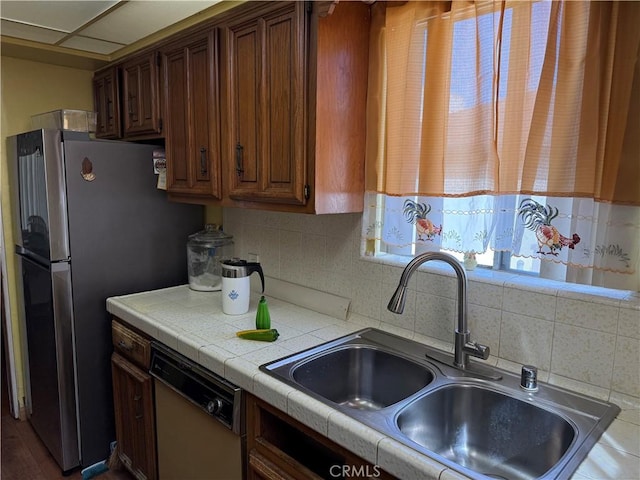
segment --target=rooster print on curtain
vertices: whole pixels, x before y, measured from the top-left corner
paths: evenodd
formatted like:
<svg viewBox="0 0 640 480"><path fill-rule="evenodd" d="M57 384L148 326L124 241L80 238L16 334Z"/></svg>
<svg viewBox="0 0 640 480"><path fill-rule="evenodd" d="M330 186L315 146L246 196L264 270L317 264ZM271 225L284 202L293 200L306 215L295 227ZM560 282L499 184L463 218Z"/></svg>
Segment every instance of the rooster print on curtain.
<svg viewBox="0 0 640 480"><path fill-rule="evenodd" d="M443 225L435 226L432 221L427 218L427 216L431 210L431 206L425 203L418 203L408 199L404 202L403 213L407 221L412 224L415 224L417 233L417 239L420 241L432 241L436 235L441 235Z"/></svg>
<svg viewBox="0 0 640 480"><path fill-rule="evenodd" d="M534 232L539 246L538 253L545 255L549 254L557 256L564 246L574 249L580 241L579 235L575 233L569 238L561 234L552 224L553 219L557 217L559 213L558 209L549 205L545 206L529 198L524 200L520 203L519 210L519 216L521 217L525 227Z"/></svg>

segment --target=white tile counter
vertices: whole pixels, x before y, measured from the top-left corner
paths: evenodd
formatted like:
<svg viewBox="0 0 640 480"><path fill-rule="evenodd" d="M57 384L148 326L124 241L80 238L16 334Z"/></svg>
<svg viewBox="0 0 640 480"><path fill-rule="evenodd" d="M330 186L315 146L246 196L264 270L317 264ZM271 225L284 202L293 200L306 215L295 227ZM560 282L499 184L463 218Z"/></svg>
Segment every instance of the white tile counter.
<svg viewBox="0 0 640 480"><path fill-rule="evenodd" d="M253 293L251 307L247 315L229 316L222 313L220 292L195 292L184 286L109 298L106 310L215 373L266 401L313 429L372 463L404 480L422 480L429 479L450 480L467 478L439 463L356 421L338 411L259 371L259 365L348 334L366 327L380 328L380 323L362 316L352 315L345 321L272 298L268 297L272 327L279 331L280 337L273 343L242 340L235 336L236 331L255 328L255 314L259 294ZM608 429L572 478L581 480L590 479L640 480L640 421L637 407L620 405L623 411Z"/></svg>

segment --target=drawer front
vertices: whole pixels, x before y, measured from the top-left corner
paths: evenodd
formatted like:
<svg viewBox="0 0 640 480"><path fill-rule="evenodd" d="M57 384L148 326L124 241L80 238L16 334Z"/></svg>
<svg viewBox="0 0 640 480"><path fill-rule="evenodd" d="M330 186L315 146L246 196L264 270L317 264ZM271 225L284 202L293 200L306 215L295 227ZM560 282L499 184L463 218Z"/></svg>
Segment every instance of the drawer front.
<svg viewBox="0 0 640 480"><path fill-rule="evenodd" d="M118 322L115 319L112 323L112 337L114 349L125 357L145 370L149 368L150 360L150 340L149 340Z"/></svg>

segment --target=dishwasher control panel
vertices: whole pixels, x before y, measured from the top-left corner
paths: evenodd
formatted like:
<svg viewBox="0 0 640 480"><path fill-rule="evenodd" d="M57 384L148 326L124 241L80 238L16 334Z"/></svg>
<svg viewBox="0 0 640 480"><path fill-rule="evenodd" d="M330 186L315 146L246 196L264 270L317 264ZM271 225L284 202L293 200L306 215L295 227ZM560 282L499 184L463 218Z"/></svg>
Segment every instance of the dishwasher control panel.
<svg viewBox="0 0 640 480"><path fill-rule="evenodd" d="M204 369L182 355L157 342L153 342L151 348L151 362L150 373L154 378L168 386L191 402L238 434L243 434L244 427L241 421L241 412L242 390L224 379Z"/></svg>

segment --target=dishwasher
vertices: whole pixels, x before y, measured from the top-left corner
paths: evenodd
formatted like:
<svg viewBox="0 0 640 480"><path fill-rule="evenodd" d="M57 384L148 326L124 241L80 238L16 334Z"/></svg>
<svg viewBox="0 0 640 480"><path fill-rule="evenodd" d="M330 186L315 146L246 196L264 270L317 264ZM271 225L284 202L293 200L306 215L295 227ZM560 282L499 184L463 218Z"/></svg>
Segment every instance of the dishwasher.
<svg viewBox="0 0 640 480"><path fill-rule="evenodd" d="M152 342L150 374L154 377L158 475L160 480L240 480L246 477L245 453L246 441L242 390L224 379L204 369L182 355L157 342Z"/></svg>

